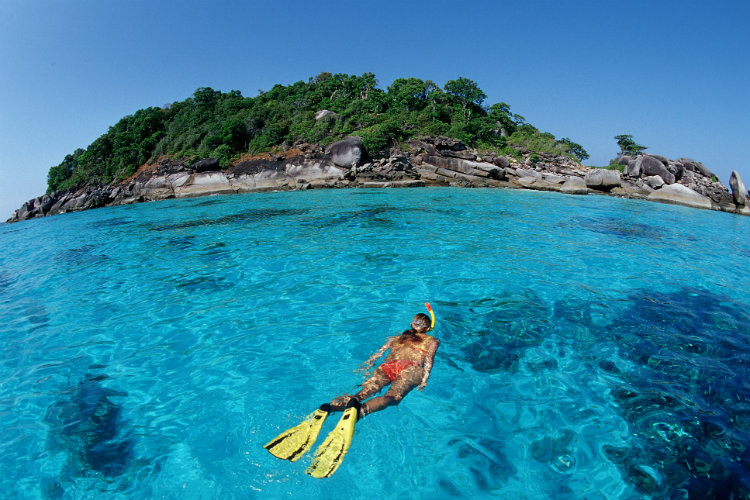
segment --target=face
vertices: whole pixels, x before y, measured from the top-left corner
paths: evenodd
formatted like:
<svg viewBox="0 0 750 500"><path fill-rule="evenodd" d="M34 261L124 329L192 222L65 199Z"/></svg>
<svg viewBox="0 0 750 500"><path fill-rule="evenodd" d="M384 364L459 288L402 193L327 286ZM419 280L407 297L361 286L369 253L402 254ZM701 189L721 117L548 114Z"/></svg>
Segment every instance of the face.
<svg viewBox="0 0 750 500"><path fill-rule="evenodd" d="M425 328L423 321L420 321L420 318L415 316L411 323L411 328L419 332L423 332L427 330L430 327Z"/></svg>

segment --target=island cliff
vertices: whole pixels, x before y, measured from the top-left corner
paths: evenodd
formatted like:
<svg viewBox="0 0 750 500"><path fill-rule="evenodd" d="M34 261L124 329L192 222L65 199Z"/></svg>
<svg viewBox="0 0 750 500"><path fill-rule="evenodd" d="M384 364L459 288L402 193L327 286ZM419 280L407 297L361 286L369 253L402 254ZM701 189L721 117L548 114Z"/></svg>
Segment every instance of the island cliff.
<svg viewBox="0 0 750 500"><path fill-rule="evenodd" d="M618 159L604 169L584 167L580 162L590 157L583 147L568 138L558 138L531 125L504 102L485 105L486 95L473 80L462 77L446 82L442 88L429 80L398 78L385 89L379 88L374 74L350 75L323 72L305 82L276 86L251 98L235 90L226 93L203 87L183 101L139 110L121 119L85 149L79 148L49 169L47 193L23 204L7 222L99 207L179 197L259 191L349 187L445 186L518 188L559 191L570 194L605 193L610 195L667 202L748 215L747 194L738 173L732 173L731 192L701 163L682 158L673 160L657 155L646 155L630 134L614 136L620 148Z"/></svg>
<svg viewBox="0 0 750 500"><path fill-rule="evenodd" d="M746 215L750 215L745 187L736 171L730 179L732 193L703 164L684 158L673 160L657 155L623 156L618 160L624 171L586 167L566 155L524 152L517 156L507 156L494 153L481 154L456 139L440 136L413 139L400 149L393 149L388 157L371 161L360 136L348 136L326 148L317 144L299 143L283 152L246 155L224 170L216 157L193 162L164 158L144 165L126 179L108 184L89 183L82 187L57 191L32 199L20 207L7 222L14 222L39 217L100 207L166 199L209 195L265 191L334 188L418 187L435 186L518 188L553 191L574 195L601 194L669 203Z"/></svg>

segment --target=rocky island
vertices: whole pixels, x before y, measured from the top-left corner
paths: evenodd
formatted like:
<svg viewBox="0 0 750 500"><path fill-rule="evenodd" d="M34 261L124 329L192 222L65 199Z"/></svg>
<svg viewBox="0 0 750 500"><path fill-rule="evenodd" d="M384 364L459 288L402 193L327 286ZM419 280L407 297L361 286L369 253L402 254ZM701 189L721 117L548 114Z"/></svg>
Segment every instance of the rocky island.
<svg viewBox="0 0 750 500"><path fill-rule="evenodd" d="M447 82L442 90L432 82L414 78L398 79L384 91L378 88L374 75L351 76L322 73L306 83L301 81L286 87L278 85L254 98L245 98L237 91L224 93L207 88L198 89L190 99L163 107L143 109L121 120L86 149L77 150L49 172L47 193L23 204L7 222L102 207L173 198L262 191L330 188L447 186L513 188L554 191L573 195L598 194L663 202L750 216L749 194L736 170L731 174L729 190L704 164L685 158L673 159L641 152L644 148L629 140L607 169L582 166L588 155L579 144L539 131L504 103L482 106L486 96L473 81L463 78Z"/></svg>
<svg viewBox="0 0 750 500"><path fill-rule="evenodd" d="M625 171L586 167L566 156L558 155L523 153L521 159L492 154L480 155L458 140L446 137L427 137L410 141L407 149L387 158L370 161L359 136L349 136L327 148L318 145L298 144L284 152L251 156L224 170L220 169L218 158L208 158L190 163L168 159L144 166L128 179L107 185L91 185L47 194L26 202L7 222L100 207L175 198L248 192L329 188L370 188L444 186L516 188L552 191L575 195L600 194L662 202L749 215L748 195L737 171L730 178L731 192L703 164L684 158L673 160L657 155L619 158Z"/></svg>

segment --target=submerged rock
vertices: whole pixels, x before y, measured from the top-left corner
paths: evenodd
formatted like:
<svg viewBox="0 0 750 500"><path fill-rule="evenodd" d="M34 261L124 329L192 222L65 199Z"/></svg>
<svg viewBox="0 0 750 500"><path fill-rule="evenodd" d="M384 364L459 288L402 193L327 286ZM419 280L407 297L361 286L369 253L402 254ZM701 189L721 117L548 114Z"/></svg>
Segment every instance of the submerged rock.
<svg viewBox="0 0 750 500"><path fill-rule="evenodd" d="M125 394L105 388L100 382L107 378L103 376L93 377L88 375L77 386L70 397L59 400L48 408L45 420L49 427L48 444L52 451L63 451L67 454L70 467L76 474L83 475L93 472L109 477L120 476L132 461L134 442L122 432L121 407L109 399L114 396L125 396Z"/></svg>

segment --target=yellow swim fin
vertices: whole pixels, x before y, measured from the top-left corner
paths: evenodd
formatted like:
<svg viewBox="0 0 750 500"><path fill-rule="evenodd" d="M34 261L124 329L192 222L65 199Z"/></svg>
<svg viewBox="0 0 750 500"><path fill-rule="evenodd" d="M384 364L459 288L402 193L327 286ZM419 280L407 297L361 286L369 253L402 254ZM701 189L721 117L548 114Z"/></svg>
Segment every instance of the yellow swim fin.
<svg viewBox="0 0 750 500"><path fill-rule="evenodd" d="M334 429L329 434L325 440L316 451L316 453L311 464L306 471L307 474L316 478L321 478L330 477L339 467L351 444L360 406L359 401L353 399Z"/></svg>
<svg viewBox="0 0 750 500"><path fill-rule="evenodd" d="M297 460L312 446L316 439L324 422L330 411L330 404L325 404L306 417L304 421L298 425L283 432L263 447L277 458L293 461Z"/></svg>

